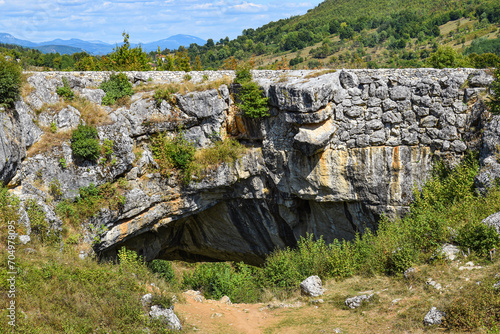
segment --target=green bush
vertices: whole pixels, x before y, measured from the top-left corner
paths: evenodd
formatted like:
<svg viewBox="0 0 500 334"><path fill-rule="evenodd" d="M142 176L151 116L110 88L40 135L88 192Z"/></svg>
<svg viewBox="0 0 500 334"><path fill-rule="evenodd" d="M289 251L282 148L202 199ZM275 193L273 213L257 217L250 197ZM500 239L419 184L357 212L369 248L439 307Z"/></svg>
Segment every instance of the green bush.
<svg viewBox="0 0 500 334"><path fill-rule="evenodd" d="M160 277L164 278L167 282L171 282L174 279L175 275L174 271L172 267L171 262L163 260L157 259L159 260L152 260L148 265L152 272L159 274Z"/></svg>
<svg viewBox="0 0 500 334"><path fill-rule="evenodd" d="M496 68L494 72L494 80L490 86L490 90L492 91L492 95L489 96L489 101L487 101L487 104L493 114L498 115L500 114L500 68Z"/></svg>
<svg viewBox="0 0 500 334"><path fill-rule="evenodd" d="M477 254L481 256L487 255L490 250L497 247L500 241L499 237L494 227L488 226L481 223L476 223L470 222L459 229L456 241L464 250L469 249L473 251Z"/></svg>
<svg viewBox="0 0 500 334"><path fill-rule="evenodd" d="M153 97L155 99L157 107L161 106L162 101L166 101L172 105L176 104L175 103L175 96L172 95L177 92L172 88L174 87L168 87L170 88L163 89L159 89L155 90Z"/></svg>
<svg viewBox="0 0 500 334"><path fill-rule="evenodd" d="M253 118L257 118L269 116L268 98L264 96L261 88L252 79L251 69L246 67L236 71L236 76L233 82L242 85L238 93L238 99L241 101L237 104L241 111L243 111L246 116Z"/></svg>
<svg viewBox="0 0 500 334"><path fill-rule="evenodd" d="M204 263L198 265L193 273L184 275L182 284L185 288L189 288L203 291L204 297L212 299L219 299L225 295L229 297L232 302L238 303L243 302L250 303L258 301L261 295L261 291L256 280L258 268L251 267L242 263L235 264L234 266L228 263Z"/></svg>
<svg viewBox="0 0 500 334"><path fill-rule="evenodd" d="M103 82L100 87L106 94L101 102L105 105L111 105L115 104L117 100L123 97L129 96L133 95L132 85L125 74L121 73L117 74L112 74L109 79Z"/></svg>
<svg viewBox="0 0 500 334"><path fill-rule="evenodd" d="M42 243L51 242L57 240L57 235L54 231L50 231L48 222L46 218L46 214L40 205L39 206L35 200L28 200L25 204L25 209L30 221L31 230L32 234L36 236Z"/></svg>
<svg viewBox="0 0 500 334"><path fill-rule="evenodd" d="M166 174L173 168L177 168L183 171L187 169L194 158L194 155L196 150L193 144L186 140L182 131L178 131L174 137L170 138L165 134L160 134L157 136L152 138L151 147L153 155L159 166L161 173Z"/></svg>
<svg viewBox="0 0 500 334"><path fill-rule="evenodd" d="M260 87L255 82L252 81L241 84L241 89L237 97L242 101L238 103L238 107L243 111L245 115L251 118L258 118L270 116L269 112L268 99L267 97L263 96L263 93Z"/></svg>
<svg viewBox="0 0 500 334"><path fill-rule="evenodd" d="M72 91L66 78L64 76L62 80L63 82L63 86L57 88L56 93L60 96L65 98L69 100L72 100L74 97L75 96L73 91Z"/></svg>
<svg viewBox="0 0 500 334"><path fill-rule="evenodd" d="M100 152L100 146L98 138L98 133L96 128L88 125L79 124L77 128L73 131L71 139L71 145L72 151L75 156L84 160L96 161L98 159Z"/></svg>
<svg viewBox="0 0 500 334"><path fill-rule="evenodd" d="M19 97L20 93L21 81L21 69L17 64L4 60L4 56L0 57L0 106L13 107L15 102Z"/></svg>
<svg viewBox="0 0 500 334"><path fill-rule="evenodd" d="M437 51L431 54L427 61L427 66L440 69L445 68L470 67L470 64L467 58L466 58L460 53L459 53L450 46L446 46L442 47L440 46Z"/></svg>

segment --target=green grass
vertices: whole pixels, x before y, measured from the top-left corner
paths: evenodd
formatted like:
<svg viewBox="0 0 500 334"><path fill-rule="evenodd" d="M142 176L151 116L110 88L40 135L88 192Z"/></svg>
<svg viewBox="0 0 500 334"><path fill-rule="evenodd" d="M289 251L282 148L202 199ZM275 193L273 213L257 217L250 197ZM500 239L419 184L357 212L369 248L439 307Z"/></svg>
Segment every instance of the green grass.
<svg viewBox="0 0 500 334"><path fill-rule="evenodd" d="M33 246L37 252L35 256L27 254L24 246L18 246L16 262L17 266L16 286L17 292L16 307L17 313L16 332L21 333L141 333L147 328L156 333L169 333L161 325L150 322L147 313L147 309L142 307L140 298L149 291L147 287L153 282L160 290L172 290L171 286L151 272L140 260L129 257L129 261L123 261L119 264L98 262L90 258L81 261L71 246L66 246L61 253L57 247L37 245ZM6 288L4 284L5 278L6 251L1 250L1 264L2 290ZM0 326L0 333L10 333L10 329L6 321L1 321ZM2 293L2 304L7 306L8 299L6 294ZM6 311L2 310L2 318L6 320Z"/></svg>

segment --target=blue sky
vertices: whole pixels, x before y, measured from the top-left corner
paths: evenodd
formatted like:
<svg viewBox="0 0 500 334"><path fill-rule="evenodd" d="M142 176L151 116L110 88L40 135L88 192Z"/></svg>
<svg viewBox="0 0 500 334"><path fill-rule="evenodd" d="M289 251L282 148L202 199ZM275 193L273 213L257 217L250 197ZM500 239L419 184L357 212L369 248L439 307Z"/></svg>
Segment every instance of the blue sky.
<svg viewBox="0 0 500 334"><path fill-rule="evenodd" d="M10 33L17 38L38 42L59 38L63 39L76 38L87 40L99 40L113 44L122 40L121 33L126 30L129 34L131 42L141 42L146 43L166 38L176 34L192 35L205 39L212 38L216 41L228 35L231 39L242 33L243 29L256 28L271 21L305 13L322 1L318 0L251 0L247 1L235 0L219 0L215 1L197 0L144 0L140 1L122 0L0 0L0 32Z"/></svg>

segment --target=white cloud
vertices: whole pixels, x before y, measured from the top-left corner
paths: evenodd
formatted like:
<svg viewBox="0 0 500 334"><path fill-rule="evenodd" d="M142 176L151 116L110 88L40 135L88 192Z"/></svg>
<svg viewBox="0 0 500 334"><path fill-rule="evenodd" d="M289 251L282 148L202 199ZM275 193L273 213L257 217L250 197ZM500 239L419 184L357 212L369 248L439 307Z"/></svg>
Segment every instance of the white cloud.
<svg viewBox="0 0 500 334"><path fill-rule="evenodd" d="M262 5L253 3L245 2L243 2L243 3L231 6L230 8L236 11L240 12L253 13L267 10L267 6Z"/></svg>

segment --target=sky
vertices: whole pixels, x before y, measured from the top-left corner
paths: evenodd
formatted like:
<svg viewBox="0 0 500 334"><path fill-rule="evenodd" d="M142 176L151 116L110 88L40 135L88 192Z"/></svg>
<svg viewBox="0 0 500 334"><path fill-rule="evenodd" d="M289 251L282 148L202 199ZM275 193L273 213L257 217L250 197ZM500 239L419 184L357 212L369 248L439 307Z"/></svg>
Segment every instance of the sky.
<svg viewBox="0 0 500 334"><path fill-rule="evenodd" d="M215 42L227 36L232 39L241 34L244 29L260 27L268 22L303 14L321 2L320 0L219 0L215 1L199 0L145 0L139 1L123 0L0 0L0 32L9 33L17 38L38 42L48 41L58 38L64 39L77 38L90 41L98 40L113 44L122 41L122 31L129 32L131 42L147 43L163 39L178 34L192 35L205 39L213 38Z"/></svg>

